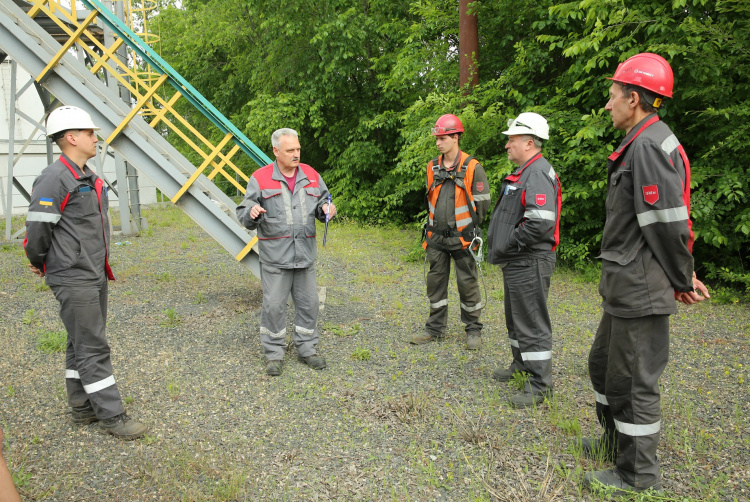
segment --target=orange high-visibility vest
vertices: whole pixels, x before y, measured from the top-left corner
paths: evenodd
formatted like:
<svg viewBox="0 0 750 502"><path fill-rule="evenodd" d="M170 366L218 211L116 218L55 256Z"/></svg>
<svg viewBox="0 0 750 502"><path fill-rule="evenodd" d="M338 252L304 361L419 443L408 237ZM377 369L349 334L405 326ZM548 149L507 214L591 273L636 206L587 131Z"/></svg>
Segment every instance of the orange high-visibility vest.
<svg viewBox="0 0 750 502"><path fill-rule="evenodd" d="M427 166L427 191L428 213L428 226L434 226L434 213L442 184L445 179L453 180L457 188L455 192L455 211L456 231L461 232L466 229L472 229L476 224L472 216L476 214L476 207L473 197L472 190L474 171L478 161L469 155L460 151L458 167L452 171L448 171L448 176L443 179L436 180L435 175L440 169L442 161L442 156L432 160ZM471 239L467 240L464 236L458 236L462 244L462 249L468 248L471 243ZM427 231L426 235L427 239L432 239L433 231ZM423 248L427 248L427 240L424 241Z"/></svg>

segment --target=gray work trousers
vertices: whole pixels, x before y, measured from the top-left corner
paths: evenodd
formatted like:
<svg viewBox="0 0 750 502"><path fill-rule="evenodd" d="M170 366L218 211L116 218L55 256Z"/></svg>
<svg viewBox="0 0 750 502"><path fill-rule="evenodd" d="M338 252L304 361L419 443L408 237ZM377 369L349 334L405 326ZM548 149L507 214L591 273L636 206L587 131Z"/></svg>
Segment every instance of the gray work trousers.
<svg viewBox="0 0 750 502"><path fill-rule="evenodd" d="M428 245L426 249L426 254L430 267L426 279L426 290L430 305L430 312L425 327L427 333L436 336L442 336L447 326L448 306L448 288L451 259L455 262L456 279L461 309L461 320L465 325L465 332L481 332L483 324L479 321L482 307L476 262L468 250L461 250L445 252Z"/></svg>
<svg viewBox="0 0 750 502"><path fill-rule="evenodd" d="M287 302L290 292L295 305L294 333L293 338L298 354L304 358L316 354L319 340L317 325L319 302L317 290L315 265L305 268L283 269L261 263L261 279L263 295L260 329L260 338L266 358L270 360L283 360L286 347L286 314Z"/></svg>
<svg viewBox="0 0 750 502"><path fill-rule="evenodd" d="M597 416L605 430L605 436L616 440L618 445L617 468L620 475L630 485L640 488L647 488L660 482L660 465L656 454L660 437L661 419L660 396L658 381L668 361L669 351L669 315L655 315L633 318L619 318L604 312L589 354L589 373L595 394Z"/></svg>
<svg viewBox="0 0 750 502"><path fill-rule="evenodd" d="M51 285L50 288L60 304L60 316L67 332L66 369L66 386L69 406L74 407L84 406L88 400L91 404L98 419L102 420L116 416L124 412L122 400L114 378L109 346L105 334L107 313L108 291L108 282L105 278L100 284L77 286L67 286Z"/></svg>
<svg viewBox="0 0 750 502"><path fill-rule="evenodd" d="M513 360L509 369L513 372L526 372L529 376L524 390L533 394L547 393L552 390L552 329L547 304L551 278L555 268L555 259L530 258L511 262L503 267L504 301L506 324Z"/></svg>

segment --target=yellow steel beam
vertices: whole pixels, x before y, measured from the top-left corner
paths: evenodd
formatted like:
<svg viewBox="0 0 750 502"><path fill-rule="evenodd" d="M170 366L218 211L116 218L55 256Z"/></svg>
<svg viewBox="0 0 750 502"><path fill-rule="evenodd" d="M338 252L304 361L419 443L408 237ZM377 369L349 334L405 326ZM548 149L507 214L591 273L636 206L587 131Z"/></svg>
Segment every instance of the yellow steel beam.
<svg viewBox="0 0 750 502"><path fill-rule="evenodd" d="M36 77L36 81L40 83L44 76L51 68L55 66L64 55L76 41L84 31L88 25L95 19L98 14L98 11L92 11L70 37L62 46L60 50L40 74Z"/></svg>
<svg viewBox="0 0 750 502"><path fill-rule="evenodd" d="M241 261L248 254L252 248L257 242L258 241L258 237L257 236L252 238L245 248L235 257L237 261Z"/></svg>
<svg viewBox="0 0 750 502"><path fill-rule="evenodd" d="M117 38L117 40L113 43L111 47L104 49L101 57L97 62L91 69L91 73L95 74L100 69L104 66L109 59L113 59L118 60L116 52L125 41L121 38Z"/></svg>
<svg viewBox="0 0 750 502"><path fill-rule="evenodd" d="M197 169L189 179L171 200L173 204L176 203L182 195L186 192L212 160L220 151L232 137L232 133L228 133L223 139L206 158L199 168Z"/></svg>
<svg viewBox="0 0 750 502"><path fill-rule="evenodd" d="M142 96L126 117L118 126L107 139L105 142L109 145L115 137L124 129L132 119L156 91L168 78L168 74L164 73L156 83L147 93Z"/></svg>
<svg viewBox="0 0 750 502"><path fill-rule="evenodd" d="M47 0L33 0L32 3L34 4L27 13L31 18L33 18L41 11L43 7L47 2Z"/></svg>

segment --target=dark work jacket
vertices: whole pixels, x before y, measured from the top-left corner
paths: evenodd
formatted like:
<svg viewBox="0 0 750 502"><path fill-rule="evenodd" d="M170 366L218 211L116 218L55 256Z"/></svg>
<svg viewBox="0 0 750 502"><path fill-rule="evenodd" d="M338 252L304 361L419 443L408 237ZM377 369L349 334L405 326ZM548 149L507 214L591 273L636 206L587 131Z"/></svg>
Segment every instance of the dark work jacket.
<svg viewBox="0 0 750 502"><path fill-rule="evenodd" d="M84 166L84 175L66 155L62 156L43 170L34 182L26 222L25 252L32 265L46 273L46 282L50 285L82 285L99 283L106 278L114 279L108 263L108 251L110 236L107 190L102 181L88 167Z"/></svg>
<svg viewBox="0 0 750 502"><path fill-rule="evenodd" d="M488 231L488 263L503 265L513 261L527 259L532 257L554 260L556 247L559 242L559 224L561 204L560 183L554 170L548 161L539 153L526 162L504 180L499 198L492 215Z"/></svg>
<svg viewBox="0 0 750 502"><path fill-rule="evenodd" d="M676 312L675 292L692 292L693 259L692 254L692 232L689 218L690 176L689 162L679 142L667 125L659 120L658 115L652 113L632 129L615 152L608 159L608 189L606 201L606 220L601 245L602 273L599 289L604 310L612 315L628 318L659 314L671 314Z"/></svg>

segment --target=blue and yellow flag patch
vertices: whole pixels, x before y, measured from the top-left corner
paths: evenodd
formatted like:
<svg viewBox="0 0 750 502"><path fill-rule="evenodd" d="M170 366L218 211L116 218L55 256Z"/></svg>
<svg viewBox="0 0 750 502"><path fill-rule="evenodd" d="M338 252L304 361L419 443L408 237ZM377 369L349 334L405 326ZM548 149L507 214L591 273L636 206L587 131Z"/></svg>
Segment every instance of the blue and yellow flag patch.
<svg viewBox="0 0 750 502"><path fill-rule="evenodd" d="M53 204L53 199L51 198L40 198L40 205L47 206L52 206Z"/></svg>

